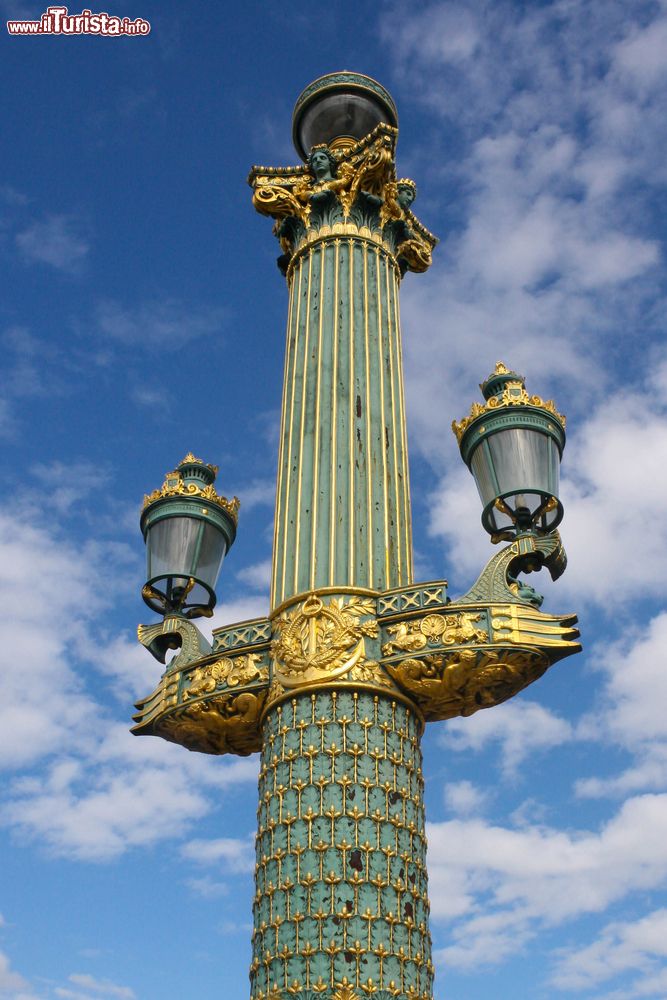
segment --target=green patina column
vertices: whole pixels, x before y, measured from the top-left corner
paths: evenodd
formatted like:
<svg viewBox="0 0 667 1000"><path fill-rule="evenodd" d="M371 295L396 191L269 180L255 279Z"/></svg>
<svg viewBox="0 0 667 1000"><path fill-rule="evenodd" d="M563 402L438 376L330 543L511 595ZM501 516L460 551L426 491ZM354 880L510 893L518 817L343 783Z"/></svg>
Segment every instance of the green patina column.
<svg viewBox="0 0 667 1000"><path fill-rule="evenodd" d="M378 83L356 74L331 74L307 88L295 109L295 138L307 164L296 168L254 168L250 176L256 209L275 218L289 294L286 354L276 506L271 601L276 632L277 687L263 718L251 1000L275 994L348 1000L362 996L432 998L420 737L424 719L381 670L374 597L380 592L411 585L413 579L410 501L398 293L404 271L426 269L435 240L410 212L416 185L395 174L396 112L390 97ZM365 136L326 135L326 141L304 148L300 128L314 101L324 104L342 80L363 97L381 103L383 114ZM343 640L326 661L316 662L317 650L338 629Z"/></svg>
<svg viewBox="0 0 667 1000"><path fill-rule="evenodd" d="M432 997L432 981L425 854L423 787L419 741L421 725L414 712L404 704L369 692L325 690L301 695L283 703L266 716L260 776L257 848L257 880L254 910L252 997L272 996L277 986L281 996L316 997Z"/></svg>
<svg viewBox="0 0 667 1000"><path fill-rule="evenodd" d="M357 226L337 226L354 232L333 234L331 225L312 230L288 266L289 297L287 342L273 558L272 601L274 607L294 593L343 584L381 590L406 584L412 581L411 519L402 380L398 297L399 269L394 255L376 235Z"/></svg>

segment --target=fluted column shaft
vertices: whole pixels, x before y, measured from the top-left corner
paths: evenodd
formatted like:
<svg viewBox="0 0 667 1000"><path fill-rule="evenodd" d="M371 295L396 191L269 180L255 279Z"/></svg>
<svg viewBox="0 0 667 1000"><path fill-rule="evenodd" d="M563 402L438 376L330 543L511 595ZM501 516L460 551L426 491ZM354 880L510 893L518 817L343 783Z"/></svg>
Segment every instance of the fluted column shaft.
<svg viewBox="0 0 667 1000"><path fill-rule="evenodd" d="M383 590L412 582L411 522L398 298L399 275L394 257L379 243L361 235L329 236L316 239L302 247L290 264L288 323L276 508L272 585L273 608L294 594L323 587L350 586Z"/></svg>

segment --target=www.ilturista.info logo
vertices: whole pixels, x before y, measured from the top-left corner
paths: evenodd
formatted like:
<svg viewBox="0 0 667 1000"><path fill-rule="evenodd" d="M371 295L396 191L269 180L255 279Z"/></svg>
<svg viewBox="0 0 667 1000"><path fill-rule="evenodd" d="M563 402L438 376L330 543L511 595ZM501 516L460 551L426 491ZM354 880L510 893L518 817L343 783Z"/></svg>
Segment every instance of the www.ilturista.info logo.
<svg viewBox="0 0 667 1000"><path fill-rule="evenodd" d="M69 14L66 6L49 6L39 20L6 21L9 35L36 35L79 34L100 35L112 37L148 35L151 29L149 22L141 18L133 19L111 15L105 12L94 14L89 9L85 9L79 14Z"/></svg>

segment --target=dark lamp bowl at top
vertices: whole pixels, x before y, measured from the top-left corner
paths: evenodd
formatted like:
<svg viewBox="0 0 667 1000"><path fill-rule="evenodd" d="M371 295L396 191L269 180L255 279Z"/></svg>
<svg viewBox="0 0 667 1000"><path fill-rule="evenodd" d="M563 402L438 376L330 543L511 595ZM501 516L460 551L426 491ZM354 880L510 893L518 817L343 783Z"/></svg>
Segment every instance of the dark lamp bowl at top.
<svg viewBox="0 0 667 1000"><path fill-rule="evenodd" d="M328 74L317 79L304 90L298 99L293 114L293 140L298 154L305 162L313 146L323 144L330 146L338 140L358 141L383 122L397 128L398 120L396 108L392 98L382 85L366 75L345 71Z"/></svg>

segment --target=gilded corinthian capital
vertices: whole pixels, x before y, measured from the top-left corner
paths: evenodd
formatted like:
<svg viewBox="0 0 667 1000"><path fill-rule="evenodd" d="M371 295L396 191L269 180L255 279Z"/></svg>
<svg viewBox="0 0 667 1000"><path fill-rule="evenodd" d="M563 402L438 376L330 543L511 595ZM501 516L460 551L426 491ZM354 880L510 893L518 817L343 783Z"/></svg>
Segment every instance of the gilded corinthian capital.
<svg viewBox="0 0 667 1000"><path fill-rule="evenodd" d="M417 192L414 182L408 179L397 180L395 165L396 128L380 122L367 136L351 145L335 151L323 144L313 146L305 165L289 168L253 167L247 180L253 190L253 204L259 213L275 218L274 230L283 251L277 263L286 275L296 252L313 240L329 235L363 235L384 246L391 254L402 276L406 270L421 272L430 267L432 251L438 240L418 220L410 208Z"/></svg>

